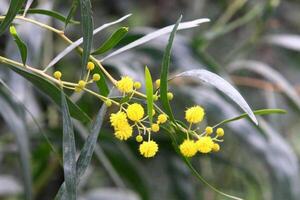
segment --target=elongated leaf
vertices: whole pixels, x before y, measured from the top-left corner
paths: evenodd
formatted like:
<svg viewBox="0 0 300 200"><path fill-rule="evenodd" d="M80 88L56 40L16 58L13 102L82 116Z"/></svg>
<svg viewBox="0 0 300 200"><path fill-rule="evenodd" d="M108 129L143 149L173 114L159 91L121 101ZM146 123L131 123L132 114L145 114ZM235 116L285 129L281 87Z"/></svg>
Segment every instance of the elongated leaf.
<svg viewBox="0 0 300 200"><path fill-rule="evenodd" d="M89 57L92 45L93 37L93 21L91 4L90 0L78 0L80 1L81 19L81 25L83 37L83 44L82 63L82 76L83 76Z"/></svg>
<svg viewBox="0 0 300 200"><path fill-rule="evenodd" d="M261 115L278 114L284 114L288 113L284 110L280 109L263 109L259 110L256 110L252 112L256 115ZM249 114L245 113L241 115L233 118L227 119L222 121L213 127L215 127L220 126L225 124L231 122L241 119L246 118L249 116L247 115Z"/></svg>
<svg viewBox="0 0 300 200"><path fill-rule="evenodd" d="M22 62L24 66L26 65L27 55L27 46L25 44L18 35L16 30L14 26L10 26L10 33L13 37L15 42L17 45L21 56Z"/></svg>
<svg viewBox="0 0 300 200"><path fill-rule="evenodd" d="M67 26L71 21L71 20L75 13L79 4L79 0L73 0L72 3L71 9L70 10L65 21L65 29Z"/></svg>
<svg viewBox="0 0 300 200"><path fill-rule="evenodd" d="M175 118L174 118L172 110L170 105L169 102L167 94L168 92L168 80L169 68L171 56L171 52L172 46L175 36L177 29L182 18L182 16L180 16L180 17L173 28L173 29L170 35L167 46L164 53L161 69L160 80L160 98L164 109L169 116L172 121L176 124Z"/></svg>
<svg viewBox="0 0 300 200"><path fill-rule="evenodd" d="M61 105L62 109L63 129L63 160L64 176L66 188L67 195L69 200L75 200L77 192L76 191L77 182L76 181L76 149L74 133L73 126L70 115L68 106L64 92L63 93L63 89L61 92Z"/></svg>
<svg viewBox="0 0 300 200"><path fill-rule="evenodd" d="M169 26L168 26L153 32L148 34L141 38L119 49L113 52L102 59L100 61L102 62L107 59L117 55L128 50L143 44L148 42L156 38L169 33L172 31L175 25L171 25ZM202 19L193 20L193 21L184 22L179 24L178 29L179 30L187 29L199 26L199 24L207 22L211 21L210 20L206 18L202 18Z"/></svg>
<svg viewBox="0 0 300 200"><path fill-rule="evenodd" d="M59 88L55 85L50 82L39 75L38 75L27 70L23 67L21 67L17 65L13 66L8 64L7 66L23 77L27 79L29 81L36 87L51 98L57 105L61 105L61 99L60 95L61 93ZM67 97L67 100L71 115L75 118L85 123L90 121L90 119L87 114L83 111Z"/></svg>
<svg viewBox="0 0 300 200"><path fill-rule="evenodd" d="M299 110L300 108L300 97L295 89L289 81L277 71L275 70L271 67L264 63L256 61L250 60L241 60L233 63L229 64L229 70L234 71L244 69L248 70L253 71L268 79L279 86L282 90L283 93L296 105Z"/></svg>
<svg viewBox="0 0 300 200"><path fill-rule="evenodd" d="M33 0L27 0L27 1L24 11L23 16L25 16L28 10L33 2Z"/></svg>
<svg viewBox="0 0 300 200"><path fill-rule="evenodd" d="M232 85L222 78L216 74L206 70L188 70L190 71L183 72L175 76L174 78L179 77L188 77L195 78L206 84L212 85L225 94L229 97L243 109L249 116L252 121L256 124L258 124L257 120L251 109L247 103L241 95Z"/></svg>
<svg viewBox="0 0 300 200"><path fill-rule="evenodd" d="M30 164L30 158L29 141L27 133L27 128L25 122L26 122L24 112L20 109L20 105L12 98L6 89L3 84L0 84L0 114L11 131L14 133L19 152L20 158L21 168L23 177L24 187L25 199L28 200L32 199L32 184Z"/></svg>
<svg viewBox="0 0 300 200"><path fill-rule="evenodd" d="M99 93L104 96L107 96L109 93L109 88L106 81L106 77L101 70L97 67L94 70L94 72L100 74L100 78L101 77L99 81L96 82L96 84L98 88Z"/></svg>
<svg viewBox="0 0 300 200"><path fill-rule="evenodd" d="M78 159L76 163L76 176L77 180L76 184L78 185L80 181L80 178L84 173L88 167L88 166L90 162L96 146L98 137L101 129L106 112L107 109L106 104L103 104L101 108L98 113L96 118L92 125L90 133L87 138L81 151ZM66 192L66 182L64 182L61 186L58 193L56 197L56 199L67 199Z"/></svg>
<svg viewBox="0 0 300 200"><path fill-rule="evenodd" d="M51 61L47 66L45 70L53 66L54 65L66 55L69 53L81 44L82 44L83 40L83 38L80 38L74 42L66 48L60 53L52 60ZM94 35L98 33L104 29L108 27L118 23L124 20L130 16L132 15L130 14L127 15L115 21L108 23L105 24L99 27L93 31L93 35Z"/></svg>
<svg viewBox="0 0 300 200"><path fill-rule="evenodd" d="M145 81L146 87L147 103L147 111L150 123L151 125L152 123L153 115L152 110L153 112L153 90L152 77L150 72L148 68L149 67L145 67Z"/></svg>
<svg viewBox="0 0 300 200"><path fill-rule="evenodd" d="M128 32L128 27L121 27L112 34L109 39L108 39L98 48L91 54L96 55L102 54L108 51L117 45L125 36Z"/></svg>
<svg viewBox="0 0 300 200"><path fill-rule="evenodd" d="M265 41L268 43L292 50L299 51L300 51L300 35L288 34L273 34L275 35L270 35L265 37Z"/></svg>
<svg viewBox="0 0 300 200"><path fill-rule="evenodd" d="M65 23L67 19L61 14L57 12L52 10L39 9L33 8L35 9L31 9L27 10L27 13L30 14L39 14L49 16L61 21ZM69 23L77 24L81 23L79 21L75 21L71 19L70 19ZM22 9L19 11L19 15L20 14L26 11Z"/></svg>
<svg viewBox="0 0 300 200"><path fill-rule="evenodd" d="M11 0L9 8L5 18L0 25L0 35L4 34L3 33L9 26L17 14L18 12L21 8L24 2L24 0Z"/></svg>

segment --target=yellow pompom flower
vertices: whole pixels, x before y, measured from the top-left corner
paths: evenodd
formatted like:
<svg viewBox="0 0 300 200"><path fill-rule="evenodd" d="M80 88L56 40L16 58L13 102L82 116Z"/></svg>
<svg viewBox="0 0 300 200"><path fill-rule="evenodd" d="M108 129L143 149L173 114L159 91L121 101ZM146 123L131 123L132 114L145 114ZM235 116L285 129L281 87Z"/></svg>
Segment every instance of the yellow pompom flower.
<svg viewBox="0 0 300 200"><path fill-rule="evenodd" d="M167 94L168 101L169 99L171 101L174 97L173 93L169 92Z"/></svg>
<svg viewBox="0 0 300 200"><path fill-rule="evenodd" d="M95 81L96 82L100 80L101 78L102 77L98 74L96 73L94 74L93 75L93 79L92 77L93 81Z"/></svg>
<svg viewBox="0 0 300 200"><path fill-rule="evenodd" d="M220 145L218 143L214 143L213 148L212 146L212 151L217 152L220 150Z"/></svg>
<svg viewBox="0 0 300 200"><path fill-rule="evenodd" d="M207 153L211 152L214 145L214 143L211 137L207 136L205 136L200 138L199 138L197 142L196 143L197 148L199 152L203 153Z"/></svg>
<svg viewBox="0 0 300 200"><path fill-rule="evenodd" d="M74 90L75 92L79 92L83 90L78 86L75 86Z"/></svg>
<svg viewBox="0 0 300 200"><path fill-rule="evenodd" d="M63 74L59 71L55 71L53 74L54 77L59 80L60 78L61 80L62 75Z"/></svg>
<svg viewBox="0 0 300 200"><path fill-rule="evenodd" d="M194 156L197 152L197 147L194 141L192 140L187 140L189 139L185 140L184 141L179 147L180 150L183 156L184 155L186 157L190 157Z"/></svg>
<svg viewBox="0 0 300 200"><path fill-rule="evenodd" d="M224 132L223 128L218 128L216 132L217 136L220 137L224 136Z"/></svg>
<svg viewBox="0 0 300 200"><path fill-rule="evenodd" d="M87 67L87 69L92 71L93 70L95 66L93 62L88 62Z"/></svg>
<svg viewBox="0 0 300 200"><path fill-rule="evenodd" d="M159 125L154 123L154 124L151 125L151 130L154 132L158 132L160 128Z"/></svg>
<svg viewBox="0 0 300 200"><path fill-rule="evenodd" d="M157 123L162 124L166 122L167 120L167 115L163 114L161 114L158 116Z"/></svg>
<svg viewBox="0 0 300 200"><path fill-rule="evenodd" d="M110 107L112 105L112 101L108 99L109 100L107 100L104 102L107 107Z"/></svg>
<svg viewBox="0 0 300 200"><path fill-rule="evenodd" d="M142 87L140 86L142 86L140 82L134 82L134 88L138 89Z"/></svg>
<svg viewBox="0 0 300 200"><path fill-rule="evenodd" d="M137 135L136 137L136 141L139 142L139 143L143 141L143 137L141 135Z"/></svg>
<svg viewBox="0 0 300 200"><path fill-rule="evenodd" d="M156 88L159 88L160 86L160 79L157 79L155 82Z"/></svg>
<svg viewBox="0 0 300 200"><path fill-rule="evenodd" d="M122 76L121 80L119 80L116 84L117 87L119 91L124 93L128 93L132 92L134 83L133 84L133 79L127 76L123 77Z"/></svg>
<svg viewBox="0 0 300 200"><path fill-rule="evenodd" d="M150 141L144 141L139 147L140 154L147 158L149 158L155 156L158 150L158 146L157 143L152 140Z"/></svg>
<svg viewBox="0 0 300 200"><path fill-rule="evenodd" d="M209 135L213 133L213 128L209 126L208 125L205 129L205 132Z"/></svg>
<svg viewBox="0 0 300 200"><path fill-rule="evenodd" d="M120 140L126 140L130 137L132 136L133 130L129 123L127 122L121 122L123 123L119 123L117 127L115 127L115 133L114 133L116 138L118 138Z"/></svg>
<svg viewBox="0 0 300 200"><path fill-rule="evenodd" d="M185 119L190 123L198 123L202 121L205 114L204 109L200 106L194 106L186 110L185 115Z"/></svg>
<svg viewBox="0 0 300 200"><path fill-rule="evenodd" d="M127 118L127 116L125 112L120 111L116 113L112 113L110 117L110 121L111 125L115 128L117 128L125 123L128 123Z"/></svg>
<svg viewBox="0 0 300 200"><path fill-rule="evenodd" d="M127 113L128 118L133 121L136 122L140 121L143 117L144 115L144 111L143 107L139 104L138 103L134 103L128 106L126 111Z"/></svg>
<svg viewBox="0 0 300 200"><path fill-rule="evenodd" d="M79 80L78 85L79 88L81 89L85 88L86 84L87 83L83 80Z"/></svg>

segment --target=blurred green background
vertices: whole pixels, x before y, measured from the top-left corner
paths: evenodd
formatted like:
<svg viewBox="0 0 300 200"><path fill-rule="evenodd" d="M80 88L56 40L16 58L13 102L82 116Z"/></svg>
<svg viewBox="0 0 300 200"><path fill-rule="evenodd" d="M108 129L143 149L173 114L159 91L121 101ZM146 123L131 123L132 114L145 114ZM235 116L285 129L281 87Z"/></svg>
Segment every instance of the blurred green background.
<svg viewBox="0 0 300 200"><path fill-rule="evenodd" d="M203 68L217 73L230 82L240 91L252 109L273 108L287 109L288 114L259 117L259 128L246 119L228 124L225 128L225 140L219 153L199 156L192 159L194 165L206 180L221 191L247 199L286 200L300 199L299 141L300 117L300 22L300 2L296 0L158 0L152 1L140 0L92 0L94 28L130 13L134 14L121 25L129 27L129 34L119 43L120 47L156 29L175 23L179 16L183 15L182 22L205 17L212 21L195 28L178 32L173 46L170 76L187 70ZM224 199L196 179L173 149L170 138L163 131L155 136L160 148L158 155L152 159L144 159L137 152L138 145L133 139L126 142L117 141L109 124L104 123L94 157L79 186L79 199L94 200L139 200L159 200L178 199L199 200ZM53 198L64 179L61 165L62 121L58 107L46 96L21 77L0 64L0 78L9 85L14 95L1 90L1 95L7 95L13 105L19 107L21 115L15 116L1 105L0 132L0 199L9 200L22 199L23 179L18 148L20 142L29 147L35 199L49 200ZM214 89L190 80L176 79L170 83L170 87L175 96L171 104L177 118L182 120L185 108L195 104L203 105L206 109L207 117L202 126L214 124L224 119L239 115L243 112L230 100ZM123 53L104 62L104 66L117 78L126 74L143 83L144 65L149 67L154 79L158 79L163 52L168 40L167 34L139 47ZM67 46L56 36L31 24L19 23L17 30L28 46L29 52L28 63L34 66L45 66ZM77 80L80 75L80 57L73 51L55 66L62 71L66 80ZM89 116L93 117L102 104L94 97L86 95L70 95ZM35 0L32 7L54 10L66 15L71 5L71 1ZM7 34L0 37L0 55L19 60L19 54L11 37ZM87 134L86 128L79 121L74 121L78 148L82 148L82 143ZM116 25L95 36L93 42L95 49L120 25ZM80 25L70 25L65 32L73 41L81 37ZM64 24L41 15L27 15L58 28L63 28ZM0 15L5 14L9 4L9 0L0 0ZM21 141L16 140L15 129L24 130ZM43 135L47 135L53 145L54 152ZM80 13L77 12L75 19L80 19ZM12 123L4 123L8 118Z"/></svg>

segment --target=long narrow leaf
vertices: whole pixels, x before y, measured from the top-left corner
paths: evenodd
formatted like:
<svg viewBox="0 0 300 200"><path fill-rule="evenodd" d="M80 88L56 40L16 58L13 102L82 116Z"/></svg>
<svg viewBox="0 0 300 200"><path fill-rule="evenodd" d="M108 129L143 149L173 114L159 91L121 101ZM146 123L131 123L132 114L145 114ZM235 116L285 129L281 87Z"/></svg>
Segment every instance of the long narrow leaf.
<svg viewBox="0 0 300 200"><path fill-rule="evenodd" d="M3 33L9 26L17 14L18 12L21 8L24 2L24 0L11 0L9 8L5 18L0 25L0 35L4 34Z"/></svg>
<svg viewBox="0 0 300 200"><path fill-rule="evenodd" d="M45 70L53 66L54 65L66 55L69 53L81 44L82 44L83 40L83 38L80 38L74 42L66 48L53 59L51 61L47 66ZM130 14L127 15L115 21L108 23L105 24L99 27L93 31L93 35L97 34L98 33L104 29L108 27L118 23L124 20L130 16L132 15Z"/></svg>
<svg viewBox="0 0 300 200"><path fill-rule="evenodd" d="M15 42L17 45L21 56L22 62L24 66L26 65L27 55L27 46L25 44L18 35L16 30L14 26L10 26L10 33L13 37Z"/></svg>
<svg viewBox="0 0 300 200"><path fill-rule="evenodd" d="M24 11L23 16L25 16L28 10L33 2L33 0L27 0L27 1Z"/></svg>
<svg viewBox="0 0 300 200"><path fill-rule="evenodd" d="M174 118L172 110L170 105L169 102L167 94L168 92L168 80L169 68L171 56L171 52L172 46L175 36L177 30L180 22L182 18L182 16L180 16L180 17L173 28L173 29L170 35L167 46L164 53L161 69L160 80L160 98L164 109L169 116L172 121L176 124L175 118Z"/></svg>
<svg viewBox="0 0 300 200"><path fill-rule="evenodd" d="M67 26L71 21L71 20L75 13L79 4L79 0L73 0L72 3L72 5L65 21L65 29Z"/></svg>
<svg viewBox="0 0 300 200"><path fill-rule="evenodd" d="M77 187L76 180L76 149L74 133L73 126L70 115L68 106L64 92L63 93L63 89L61 92L61 101L63 125L63 160L64 176L67 194L69 200L76 200L76 185Z"/></svg>
<svg viewBox="0 0 300 200"><path fill-rule="evenodd" d="M99 61L101 61L101 62L126 51L133 48L148 42L156 38L169 33L173 30L174 26L175 25L172 25L168 26L153 32L148 34L141 38L119 49L108 55ZM178 29L179 30L187 29L199 26L199 24L207 22L211 21L210 20L206 18L201 18L203 19L192 20L194 21L184 22L179 24Z"/></svg>
<svg viewBox="0 0 300 200"><path fill-rule="evenodd" d="M147 111L150 123L151 124L152 124L153 116L153 87L151 74L148 68L149 67L145 67L145 83L146 87L147 103Z"/></svg>
<svg viewBox="0 0 300 200"><path fill-rule="evenodd" d="M122 27L117 30L98 48L91 54L96 55L102 54L108 51L114 47L125 37L128 32L128 27Z"/></svg>
<svg viewBox="0 0 300 200"><path fill-rule="evenodd" d="M257 120L251 109L247 103L241 95L232 85L222 78L216 74L206 70L190 70L181 73L175 76L174 78L179 77L188 77L195 78L206 84L211 85L215 87L219 90L225 94L241 107L249 116L254 123L258 124Z"/></svg>

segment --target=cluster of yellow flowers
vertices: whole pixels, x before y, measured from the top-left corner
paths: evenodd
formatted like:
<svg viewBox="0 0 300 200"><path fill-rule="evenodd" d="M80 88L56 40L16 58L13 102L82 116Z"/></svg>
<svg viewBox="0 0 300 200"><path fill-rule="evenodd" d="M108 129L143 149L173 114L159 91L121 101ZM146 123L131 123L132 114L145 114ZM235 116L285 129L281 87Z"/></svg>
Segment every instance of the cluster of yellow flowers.
<svg viewBox="0 0 300 200"><path fill-rule="evenodd" d="M203 120L205 113L204 109L200 106L195 106L186 110L185 114L185 118L190 124L189 128L187 132L187 137L179 147L180 150L182 154L186 157L190 157L195 156L197 152L204 153L209 153L213 151L216 152L220 150L220 145L216 142L222 142L223 140L218 138L224 136L224 131L222 128L218 128L216 131L215 137L212 137L213 133L214 132L213 127L208 126L207 128L206 126L204 133L200 134L196 134L196 130L191 130L193 124L195 124L199 123ZM189 138L190 134L196 138L196 140L192 139Z"/></svg>
<svg viewBox="0 0 300 200"><path fill-rule="evenodd" d="M67 88L72 89L77 92L79 92L83 90L86 86L88 84L99 81L101 77L100 76L98 73L95 73L93 74L91 79L89 80L90 75L91 71L93 71L95 67L94 63L92 62L88 62L87 67L88 72L86 76L85 80L79 80L76 86L72 87L73 88L64 86ZM56 79L61 80L62 76L62 73L59 71L55 71L53 74L53 75Z"/></svg>

